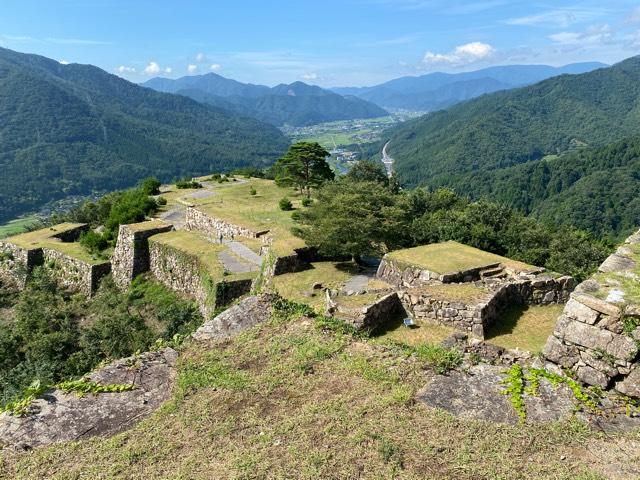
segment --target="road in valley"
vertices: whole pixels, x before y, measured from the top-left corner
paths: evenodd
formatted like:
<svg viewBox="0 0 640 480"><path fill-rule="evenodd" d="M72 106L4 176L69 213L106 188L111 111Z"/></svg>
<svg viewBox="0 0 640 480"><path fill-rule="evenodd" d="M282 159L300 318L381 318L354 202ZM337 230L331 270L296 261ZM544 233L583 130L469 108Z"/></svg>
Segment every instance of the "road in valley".
<svg viewBox="0 0 640 480"><path fill-rule="evenodd" d="M390 141L388 141L384 146L382 152L382 157L383 155L382 162L384 163L387 173L388 176L391 177L393 172L393 158L390 157L386 151Z"/></svg>

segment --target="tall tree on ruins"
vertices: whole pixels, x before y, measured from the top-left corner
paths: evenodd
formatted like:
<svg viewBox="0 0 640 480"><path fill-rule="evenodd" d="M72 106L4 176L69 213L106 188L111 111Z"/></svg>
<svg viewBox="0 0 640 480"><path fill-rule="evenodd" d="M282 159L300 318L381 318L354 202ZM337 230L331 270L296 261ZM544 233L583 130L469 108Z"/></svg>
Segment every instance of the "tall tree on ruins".
<svg viewBox="0 0 640 480"><path fill-rule="evenodd" d="M287 152L275 165L276 171L276 183L281 186L294 186L298 188L306 194L307 198L310 198L311 188L316 188L326 181L334 179L334 174L326 160L329 154L322 146L315 142L299 142L290 146Z"/></svg>

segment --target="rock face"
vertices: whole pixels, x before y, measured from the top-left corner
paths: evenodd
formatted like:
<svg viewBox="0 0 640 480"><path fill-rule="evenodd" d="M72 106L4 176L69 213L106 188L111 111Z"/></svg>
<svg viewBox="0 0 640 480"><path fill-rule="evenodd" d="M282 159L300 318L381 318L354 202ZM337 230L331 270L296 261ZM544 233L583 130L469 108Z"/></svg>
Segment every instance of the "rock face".
<svg viewBox="0 0 640 480"><path fill-rule="evenodd" d="M360 330L367 330L371 331L386 322L391 318L404 312L402 305L396 292L389 293L373 300L368 304L359 307L344 305L339 302L340 297L332 297L327 290L327 314L333 316L337 317L349 324ZM358 299L359 295L355 295L347 298Z"/></svg>
<svg viewBox="0 0 640 480"><path fill-rule="evenodd" d="M506 387L503 383L505 367L482 364L471 367L467 373L455 371L446 376L439 376L417 393L417 399L431 407L445 410L459 417L474 420L483 420L501 423L517 423L519 419L507 396L501 393ZM571 414L574 407L573 393L564 384L554 388L545 379L541 379L537 396L524 395L527 422L546 422L567 419Z"/></svg>
<svg viewBox="0 0 640 480"><path fill-rule="evenodd" d="M128 225L120 225L116 246L112 258L112 262L113 278L116 285L122 289L126 289L136 276L149 270L149 255L148 238L159 233L170 231L174 228L172 225L156 221L151 221Z"/></svg>
<svg viewBox="0 0 640 480"><path fill-rule="evenodd" d="M256 296L251 296L241 300L238 304L233 306L212 319L205 322L193 335L194 340L203 341L219 340L232 337L244 330L266 321L271 317L273 296L266 294Z"/></svg>
<svg viewBox="0 0 640 480"><path fill-rule="evenodd" d="M606 389L613 388L628 396L640 398L639 342L632 325L640 325L640 310L635 300L625 292L625 282L640 282L636 272L638 259L632 247L640 243L640 237L636 233L600 266L598 275L580 284L572 295L557 323L552 336L548 338L543 351L544 356L550 361L575 372L578 379L585 383Z"/></svg>
<svg viewBox="0 0 640 480"><path fill-rule="evenodd" d="M108 436L126 430L158 408L170 395L175 376L175 363L178 355L175 350L169 348L155 352L149 352L137 357L119 360L91 374L90 380L103 384L134 384L136 388L130 391L114 393L104 393L79 397L74 393L65 394L61 391L56 390L33 402L31 413L23 417L16 417L6 413L0 414L0 445L25 449L60 442L78 440L94 436Z"/></svg>

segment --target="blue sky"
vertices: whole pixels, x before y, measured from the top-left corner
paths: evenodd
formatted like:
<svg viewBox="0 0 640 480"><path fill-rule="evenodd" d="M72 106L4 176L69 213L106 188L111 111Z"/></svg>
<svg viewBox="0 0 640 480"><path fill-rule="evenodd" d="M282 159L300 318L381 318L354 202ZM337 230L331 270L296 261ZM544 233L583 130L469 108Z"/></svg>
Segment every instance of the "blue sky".
<svg viewBox="0 0 640 480"><path fill-rule="evenodd" d="M566 2L562 1L448 0L260 0L208 1L126 0L2 0L0 15L0 46L20 51L41 54L63 62L91 63L133 81L140 82L157 75L172 77L213 72L242 81L272 85L299 80L324 86L370 85L403 75L414 75L437 71L465 71L492 65L522 63L562 64L593 60L612 63L640 53L640 1L612 0Z"/></svg>

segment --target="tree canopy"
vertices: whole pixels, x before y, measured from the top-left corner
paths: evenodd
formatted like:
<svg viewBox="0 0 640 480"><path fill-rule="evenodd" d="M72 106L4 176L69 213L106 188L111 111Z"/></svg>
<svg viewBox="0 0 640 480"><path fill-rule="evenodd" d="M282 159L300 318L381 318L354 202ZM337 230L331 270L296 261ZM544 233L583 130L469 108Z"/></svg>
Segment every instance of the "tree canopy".
<svg viewBox="0 0 640 480"><path fill-rule="evenodd" d="M278 160L275 166L276 175L275 180L278 185L295 187L306 193L308 199L312 188L316 188L324 182L334 178L334 174L326 160L329 154L322 146L315 142L299 142L290 146L287 152L282 158Z"/></svg>

